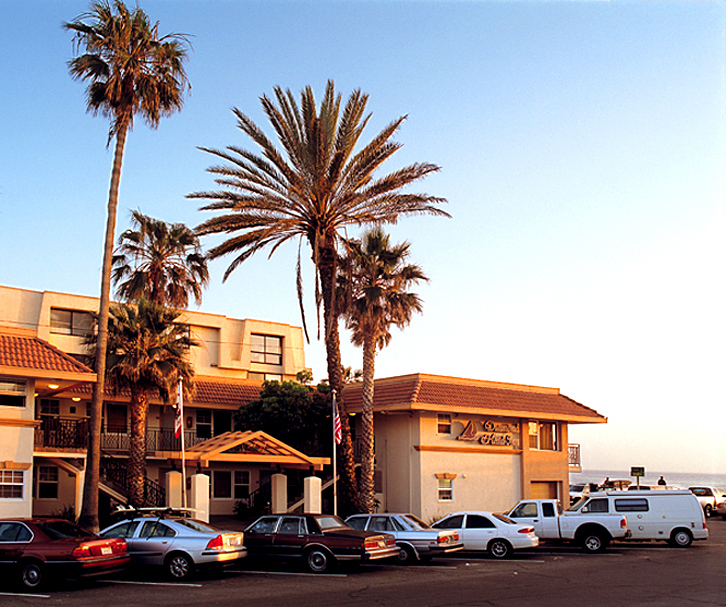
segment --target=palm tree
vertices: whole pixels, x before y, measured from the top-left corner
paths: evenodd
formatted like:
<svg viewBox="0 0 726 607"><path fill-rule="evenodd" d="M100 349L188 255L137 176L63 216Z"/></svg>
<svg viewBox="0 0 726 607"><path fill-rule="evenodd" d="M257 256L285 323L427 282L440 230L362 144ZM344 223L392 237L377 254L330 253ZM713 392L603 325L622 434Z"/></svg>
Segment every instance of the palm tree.
<svg viewBox="0 0 726 607"><path fill-rule="evenodd" d="M113 282L117 285L117 295L128 301L138 300L142 295L156 303L176 308L186 308L191 294L198 305L201 301L202 291L209 281L206 258L202 253L198 238L192 230L180 223L170 224L144 215L137 211L132 211L132 221L136 228L127 230L119 237L119 246L113 258Z"/></svg>
<svg viewBox="0 0 726 607"><path fill-rule="evenodd" d="M193 370L187 359L188 347L195 345L182 325L177 322L179 312L162 306L143 297L135 304L111 305L108 326L108 383L114 394L123 389L130 391L130 415L131 425L129 459L128 463L129 497L131 504L138 508L144 505L144 481L146 477L146 425L150 394L157 393L165 403L169 401L169 396L174 394L179 376L188 381L193 377Z"/></svg>
<svg viewBox="0 0 726 607"><path fill-rule="evenodd" d="M356 146L370 117L365 113L368 96L359 90L353 91L341 109L341 95L335 93L333 81L328 81L322 103L317 107L312 88L307 86L301 93L299 106L290 90L275 87L273 100L264 95L260 101L282 148L278 148L255 123L238 109L233 110L240 128L262 151L258 154L234 145L224 150L201 148L222 160L223 164L209 168L221 190L190 193L191 198L212 200L201 210L220 211L219 215L202 223L197 229L198 234L233 234L230 238L208 251L211 259L234 254L224 278L254 253L269 246L271 255L285 242L298 238L297 281L298 300L302 311L301 246L304 239L309 244L316 273L316 305L322 305L328 376L331 388L341 394L342 382L338 323L339 311L335 298L338 250L342 235L348 226L396 222L401 216L418 214L449 215L437 206L446 200L424 194L404 192L404 188L438 170L438 166L427 163L416 163L379 177L374 174L402 145L392 140L406 116L400 117L389 124L367 144L357 151ZM354 462L347 411L341 397L339 404L342 430L341 481L342 509L354 507ZM303 313L303 328L308 331Z"/></svg>
<svg viewBox="0 0 726 607"><path fill-rule="evenodd" d="M354 344L363 347L362 402L360 429L361 441L361 467L359 485L359 508L361 512L374 512L374 437L373 414L375 359L376 351L388 345L392 337L389 328L393 325L402 328L408 325L414 312L422 312L422 303L417 294L407 291L412 285L428 279L419 266L405 263L411 246L406 242L392 246L388 235L378 227L364 234L362 241L350 240L346 242L347 255L340 260L339 284L346 302L346 327L352 330L351 338Z"/></svg>
<svg viewBox="0 0 726 607"><path fill-rule="evenodd" d="M81 524L94 531L98 531L98 494L101 417L106 365L107 328L109 312L111 269L119 187L124 148L128 130L132 128L134 116L139 115L153 128L157 127L162 117L170 115L181 108L187 80L183 67L188 45L185 37L175 34L159 37L157 24L152 24L141 8L131 11L119 0L112 2L100 0L91 4L90 11L65 24L64 28L74 33L74 48L85 51L68 62L72 78L88 81L87 107L90 112L107 116L111 121L107 146L115 136L116 141L109 193L99 309L99 329L97 339L97 381L94 387L90 415L90 430Z"/></svg>

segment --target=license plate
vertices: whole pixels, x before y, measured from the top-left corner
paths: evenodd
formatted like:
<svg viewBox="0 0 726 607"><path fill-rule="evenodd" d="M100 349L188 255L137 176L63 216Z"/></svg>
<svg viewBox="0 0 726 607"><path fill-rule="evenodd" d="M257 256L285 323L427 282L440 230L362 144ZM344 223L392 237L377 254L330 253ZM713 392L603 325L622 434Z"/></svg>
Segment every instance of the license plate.
<svg viewBox="0 0 726 607"><path fill-rule="evenodd" d="M111 547L107 546L103 546L102 548L101 546L101 554L104 555L111 555L113 552Z"/></svg>

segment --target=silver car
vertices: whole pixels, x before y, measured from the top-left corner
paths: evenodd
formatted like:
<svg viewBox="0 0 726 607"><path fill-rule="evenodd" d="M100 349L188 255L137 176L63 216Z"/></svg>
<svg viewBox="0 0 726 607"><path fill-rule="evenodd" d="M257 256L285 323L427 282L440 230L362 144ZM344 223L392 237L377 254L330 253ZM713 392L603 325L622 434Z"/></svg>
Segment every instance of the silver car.
<svg viewBox="0 0 726 607"><path fill-rule="evenodd" d="M400 564L409 564L418 560L427 561L436 556L452 553L463 549L463 544L460 540L458 531L452 530L438 530L432 528L413 514L403 513L387 513L383 514L361 514L350 516L346 521L351 527L362 530L387 532L395 536L399 551L395 560Z"/></svg>
<svg viewBox="0 0 726 607"><path fill-rule="evenodd" d="M215 565L229 565L245 557L247 553L242 532L228 532L222 531L205 522L191 518L158 516L138 516L113 524L100 532L99 536L109 538L120 537L125 538L132 565L151 566L162 566L171 579L178 580L186 579L199 567Z"/></svg>

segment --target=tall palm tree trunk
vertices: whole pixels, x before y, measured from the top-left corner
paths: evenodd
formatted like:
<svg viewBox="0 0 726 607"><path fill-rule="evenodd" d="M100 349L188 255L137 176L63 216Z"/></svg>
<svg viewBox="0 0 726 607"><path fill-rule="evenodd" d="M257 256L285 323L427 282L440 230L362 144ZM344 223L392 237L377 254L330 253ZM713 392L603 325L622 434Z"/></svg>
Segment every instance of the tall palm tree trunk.
<svg viewBox="0 0 726 607"><path fill-rule="evenodd" d="M369 337L363 342L363 374L362 397L362 408L360 429L361 433L361 465L359 489L359 508L361 512L370 513L374 512L375 487L374 482L374 462L375 458L374 445L374 432L373 415L375 360L376 340Z"/></svg>
<svg viewBox="0 0 726 607"><path fill-rule="evenodd" d="M342 392L343 381L341 360L338 315L333 298L334 294L337 254L334 249L324 248L320 254L319 268L323 301L323 310L328 378L332 389L336 391L341 425L341 444L337 452L338 458L338 469L341 477L339 513L346 516L355 512L357 500L355 477L355 465L349 418Z"/></svg>
<svg viewBox="0 0 726 607"><path fill-rule="evenodd" d="M144 484L146 476L146 426L148 410L148 397L144 389L132 388L131 401L131 429L128 468L129 494L130 504L137 508L144 507Z"/></svg>
<svg viewBox="0 0 726 607"><path fill-rule="evenodd" d="M90 428L87 453L86 471L83 496L83 504L79 522L84 527L94 532L99 531L99 479L101 452L101 427L106 367L111 274L118 198L124 149L128 126L127 119L116 134L116 142L109 194L100 297L96 351L96 368L97 380L93 390L89 422Z"/></svg>

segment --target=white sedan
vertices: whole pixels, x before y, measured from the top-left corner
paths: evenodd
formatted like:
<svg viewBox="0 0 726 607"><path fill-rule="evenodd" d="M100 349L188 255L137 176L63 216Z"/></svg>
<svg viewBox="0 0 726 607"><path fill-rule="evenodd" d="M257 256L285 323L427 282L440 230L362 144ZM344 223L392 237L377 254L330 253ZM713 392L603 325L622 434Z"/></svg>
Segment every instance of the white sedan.
<svg viewBox="0 0 726 607"><path fill-rule="evenodd" d="M534 532L534 527L517 523L505 516L489 512L470 511L452 513L434 523L431 527L442 529L457 529L465 551L487 551L492 557L501 559L510 557L515 549L531 548L538 547L539 539Z"/></svg>

